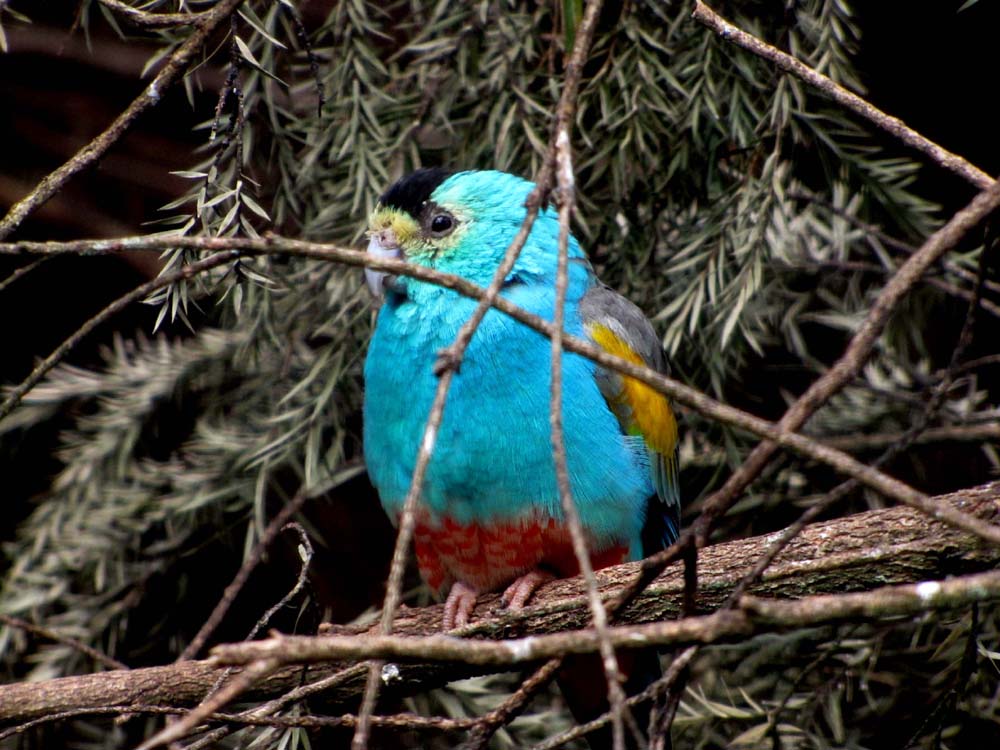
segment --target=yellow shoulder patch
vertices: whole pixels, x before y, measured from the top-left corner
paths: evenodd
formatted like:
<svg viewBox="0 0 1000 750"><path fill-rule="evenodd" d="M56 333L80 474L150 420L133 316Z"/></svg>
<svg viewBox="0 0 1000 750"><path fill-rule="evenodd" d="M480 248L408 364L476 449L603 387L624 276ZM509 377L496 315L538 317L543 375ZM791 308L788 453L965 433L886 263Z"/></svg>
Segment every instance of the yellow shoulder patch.
<svg viewBox="0 0 1000 750"><path fill-rule="evenodd" d="M625 426L629 432L641 435L650 448L660 454L668 457L673 455L678 439L677 423L667 398L647 385L629 376L621 375L622 388L615 405L627 406L631 413L633 423ZM590 323L587 328L590 335L596 344L609 353L639 365L649 365L631 347L606 326L599 323Z"/></svg>

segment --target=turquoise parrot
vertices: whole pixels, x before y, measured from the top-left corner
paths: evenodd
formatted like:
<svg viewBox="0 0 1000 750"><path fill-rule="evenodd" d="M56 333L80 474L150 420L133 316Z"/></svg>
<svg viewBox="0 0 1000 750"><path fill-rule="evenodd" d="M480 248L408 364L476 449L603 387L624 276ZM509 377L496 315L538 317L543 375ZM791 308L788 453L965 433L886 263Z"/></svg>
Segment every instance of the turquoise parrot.
<svg viewBox="0 0 1000 750"><path fill-rule="evenodd" d="M467 624L479 593L502 591L505 606L520 609L543 581L579 573L556 484L549 418L552 348L547 338L494 309L486 314L470 343L452 383L418 503L414 543L420 573L432 588L447 596L444 623L446 629ZM639 381L602 368L575 353L562 354L564 435L570 484L595 568L641 558L674 541L678 535L677 424L667 399ZM449 346L478 303L451 290L410 278L366 270L368 285L382 301L365 363L364 452L370 477L390 518L399 518L438 381L432 369L440 349ZM452 172L436 168L418 170L395 183L382 195L368 222L369 254L400 259L488 285L526 215L525 202L534 184L497 170ZM664 370L660 341L641 310L598 280L576 238L570 238L565 330L627 360ZM550 321L554 311L559 225L555 210L541 210L501 293L509 301Z"/></svg>

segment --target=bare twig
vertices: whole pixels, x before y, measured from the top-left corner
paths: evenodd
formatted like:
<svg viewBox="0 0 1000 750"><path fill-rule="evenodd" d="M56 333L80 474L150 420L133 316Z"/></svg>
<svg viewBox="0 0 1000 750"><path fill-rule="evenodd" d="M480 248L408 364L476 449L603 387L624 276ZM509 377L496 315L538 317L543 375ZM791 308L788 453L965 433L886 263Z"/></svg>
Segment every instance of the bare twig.
<svg viewBox="0 0 1000 750"><path fill-rule="evenodd" d="M261 659L247 666L220 689L174 723L170 724L141 744L136 750L147 750L169 744L184 737L221 707L229 703L256 683L279 668L281 663L268 659Z"/></svg>
<svg viewBox="0 0 1000 750"><path fill-rule="evenodd" d="M281 696L266 703L235 715L241 720L261 719L272 716L279 711L310 696L324 692L342 684L346 681L359 677L367 671L365 665L355 665L338 671L313 683L298 686ZM221 739L236 730L236 725L227 725L213 730L187 746L185 750L201 750L216 746ZM380 717L372 717L373 723L377 723Z"/></svg>
<svg viewBox="0 0 1000 750"><path fill-rule="evenodd" d="M189 279L207 270L224 264L239 257L239 250L226 250L195 262L145 283L118 298L88 320L58 346L46 359L39 363L23 381L8 392L7 397L0 406L0 420L8 415L31 389L83 339L99 325L131 304L146 297L155 290L166 287L183 279Z"/></svg>
<svg viewBox="0 0 1000 750"><path fill-rule="evenodd" d="M888 115L853 93L798 60L734 26L716 13L700 0L696 0L693 17L725 39L756 55L772 62L784 71L793 75L824 93L840 105L862 116L908 145L930 157L938 165L960 176L980 189L986 189L994 182L993 178L961 157L948 151L910 128L898 118Z"/></svg>
<svg viewBox="0 0 1000 750"><path fill-rule="evenodd" d="M568 133L561 129L556 138L556 169L559 191L559 226L556 295L553 322L554 330L551 340L551 376L550 421L555 469L562 510L569 529L574 552L587 589L588 599L594 622L594 628L600 640L600 653L607 684L608 699L612 714L613 746L616 750L624 750L625 743L623 715L625 696L615 654L608 635L608 616L599 595L581 521L571 492L562 421L562 369L564 308L568 281L568 244L571 218L575 201L575 186ZM594 1L588 8L588 12L601 5Z"/></svg>
<svg viewBox="0 0 1000 750"><path fill-rule="evenodd" d="M531 698L554 678L563 661L561 657L550 660L523 681L520 687L497 708L475 720L466 742L458 750L479 750L485 746L496 731L505 726L523 709Z"/></svg>
<svg viewBox="0 0 1000 750"><path fill-rule="evenodd" d="M830 466L887 496L953 523L1000 544L1000 529L977 522L950 508L936 508L923 494L843 453L800 434L782 430L779 426L719 402L699 391L648 368L610 354L588 341L567 334L564 339L564 349L585 356L601 366L632 377L707 417L747 431ZM207 250L234 248L244 255L258 255L280 253L370 267L435 283L486 303L488 292L460 277L392 259L378 259L366 253L323 244L273 237L261 239L239 238L199 238L195 237L155 238L134 237L111 240L36 243L28 242L0 243L0 254L79 252L85 254L99 254L130 249L185 247ZM518 307L502 297L494 296L489 303L514 319L550 337L555 331L551 323ZM924 247L933 246L937 252L943 252L941 245L957 242L970 218L966 215L960 223L955 219L930 238ZM672 548L647 559L644 569L653 577L677 552ZM976 217L986 215L1000 200L1000 194L994 190L988 203L976 202L967 209ZM687 530L684 539L691 538Z"/></svg>
<svg viewBox="0 0 1000 750"><path fill-rule="evenodd" d="M13 627L68 646L110 669L117 670L125 670L130 669L127 665L78 640L71 638L50 629L0 612L0 621L8 626Z"/></svg>
<svg viewBox="0 0 1000 750"><path fill-rule="evenodd" d="M665 675L649 686L642 692L628 698L626 704L631 707L661 696L675 680L678 673L687 666L699 647L693 646L688 648L676 657ZM552 750L574 740L585 736L605 726L610 720L610 714L604 715L588 722L568 729L534 746L531 750ZM659 738L651 736L652 748Z"/></svg>
<svg viewBox="0 0 1000 750"><path fill-rule="evenodd" d="M189 37L167 60L164 66L138 97L100 134L80 150L68 161L41 180L29 194L12 206L7 214L0 222L0 239L6 238L22 223L24 219L56 193L71 177L90 166L104 155L112 145L122 137L139 115L157 104L166 90L177 81L214 30L233 13L244 0L220 0L215 6L203 13Z"/></svg>
<svg viewBox="0 0 1000 750"><path fill-rule="evenodd" d="M251 641L263 627L267 625L275 614L300 592L306 585L310 562L314 554L312 545L304 529L299 523L289 522L281 527L281 531L292 529L300 536L301 564L299 575L293 588L263 614L254 625L244 640ZM202 702L209 700L220 688L231 674L230 670L226 670L209 690Z"/></svg>
<svg viewBox="0 0 1000 750"><path fill-rule="evenodd" d="M42 257L21 267L17 268L6 278L0 281L0 292L21 278L37 268L48 260L48 258Z"/></svg>
<svg viewBox="0 0 1000 750"><path fill-rule="evenodd" d="M308 581L309 565L315 552L305 530L299 523L291 522L284 525L281 530L294 530L298 535L301 566L298 577L293 587L277 602L262 615L247 635L246 640L251 640L268 624L273 616L303 590Z"/></svg>
<svg viewBox="0 0 1000 750"><path fill-rule="evenodd" d="M53 713L0 731L0 741L25 732L42 725L85 716L123 716L138 715L181 716L189 713L189 709L173 706L159 705L131 704L118 706L89 707ZM287 728L354 727L358 718L350 713L336 716L304 715L298 716L266 716L254 715L250 712L235 714L214 712L205 717L205 722L220 722L236 727L247 726ZM478 719L453 719L441 717L425 717L410 712L391 715L371 717L373 725L399 729L450 732L468 730ZM200 738L197 743L189 746L185 750L190 750L201 743Z"/></svg>

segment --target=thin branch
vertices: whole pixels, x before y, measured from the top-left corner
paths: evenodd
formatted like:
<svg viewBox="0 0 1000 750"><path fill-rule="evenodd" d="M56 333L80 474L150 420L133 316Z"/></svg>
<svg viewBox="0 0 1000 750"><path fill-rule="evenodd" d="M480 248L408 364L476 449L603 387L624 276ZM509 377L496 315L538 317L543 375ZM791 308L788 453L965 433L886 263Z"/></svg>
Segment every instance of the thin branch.
<svg viewBox="0 0 1000 750"><path fill-rule="evenodd" d="M0 612L0 621L10 627L16 628L65 645L89 657L95 661L113 670L128 670L129 666L86 644L50 629Z"/></svg>
<svg viewBox="0 0 1000 750"><path fill-rule="evenodd" d="M610 354L588 341L567 334L564 339L564 349L585 356L601 366L632 377L707 417L746 431L819 462L824 463L893 499L980 535L1000 544L1000 528L978 522L951 508L938 508L927 497L895 479L815 440L719 402L704 393L648 368ZM29 242L0 243L0 254L77 252L83 254L100 254L125 250L182 247L206 250L233 248L245 255L284 254L339 262L408 276L440 285L485 303L490 293L462 278L398 260L376 258L365 252L272 236L263 239L182 237L162 238L135 237L110 240L35 243ZM962 236L978 218L984 217L1000 203L1000 190L994 189L982 194L927 241L918 254L901 268L901 272L918 257L925 258L927 253L938 255ZM502 297L493 296L488 303L512 318L549 337L555 332L551 323L520 308ZM644 568L653 578L676 553L675 546L647 559ZM752 469L746 464L729 481L735 481ZM898 281L894 284L908 288L915 282L909 279ZM882 325L889 312L881 308L877 313ZM874 340L869 329L865 345L870 349ZM716 500L715 513L723 513L722 500ZM894 293L893 304L905 292L898 289ZM681 538L687 540L692 533L689 528ZM870 329L873 323L867 322L861 327ZM635 584L638 589L645 577Z"/></svg>
<svg viewBox="0 0 1000 750"><path fill-rule="evenodd" d="M141 744L136 750L148 750L175 742L185 736L220 708L232 701L262 679L277 670L281 665L276 660L262 659L248 665L220 689L174 723L168 725Z"/></svg>
<svg viewBox="0 0 1000 750"><path fill-rule="evenodd" d="M961 157L948 151L915 131L898 118L886 114L863 99L800 61L736 27L717 14L700 0L696 0L693 18L715 32L721 37L764 59L771 61L779 68L821 91L842 106L860 115L913 148L925 154L942 167L960 176L980 189L985 189L994 183L994 179Z"/></svg>
<svg viewBox="0 0 1000 750"><path fill-rule="evenodd" d="M134 704L130 705L80 708L51 714L0 731L0 741L50 723L87 716L127 716L142 715L181 716L189 713L189 709L174 706ZM256 716L249 713L233 714L216 712L205 717L205 721L223 723L237 727L247 726L289 728L354 727L358 718L350 713L336 716L305 715L297 716ZM468 730L478 720L473 718L455 719L440 717L427 717L411 713L398 714L372 717L373 725L398 729L449 732Z"/></svg>
<svg viewBox="0 0 1000 750"><path fill-rule="evenodd" d="M164 92L178 80L211 34L244 0L219 0L218 4L204 13L190 35L167 60L164 66L138 97L101 133L81 149L68 161L40 181L30 193L12 206L7 214L0 222L0 239L5 239L35 210L55 194L76 174L89 167L103 156L125 133L142 113L159 103Z"/></svg>
<svg viewBox="0 0 1000 750"><path fill-rule="evenodd" d="M581 521L571 492L562 421L562 364L566 291L568 284L568 245L571 219L575 202L575 185L568 132L560 129L556 138L556 171L559 189L558 198L559 225L556 294L553 322L554 331L551 340L551 377L550 420L554 462L561 507L570 533L574 553L585 583L595 631L600 639L600 653L607 685L608 699L612 714L613 747L617 750L624 750L625 742L623 717L625 697L616 657L608 635L608 616L599 595ZM587 13L600 9L601 2L591 2Z"/></svg>
<svg viewBox="0 0 1000 750"><path fill-rule="evenodd" d="M458 750L481 750L488 744L489 740L501 727L505 726L524 709L528 702L537 692L545 687L556 675L563 662L562 658L554 658L547 662L526 679L516 691L499 706L476 720L465 742Z"/></svg>
<svg viewBox="0 0 1000 750"><path fill-rule="evenodd" d="M261 719L272 716L279 711L308 697L327 691L361 675L367 671L365 665L355 665L338 671L313 683L298 686L283 695L264 704L235 715L240 720ZM219 741L236 730L236 725L228 725L213 730L187 746L185 750L201 750L216 746ZM373 723L377 723L380 717L376 716L372 717Z"/></svg>
<svg viewBox="0 0 1000 750"><path fill-rule="evenodd" d="M0 281L0 293L21 278L37 268L49 260L50 258L42 257L23 266L15 269L8 277Z"/></svg>
<svg viewBox="0 0 1000 750"><path fill-rule="evenodd" d="M244 562L231 583L225 589L221 598L199 631L178 657L177 661L192 659L201 651L208 639L221 622L248 580L252 572L260 562L265 552L290 520L301 508L308 498L307 493L300 491L268 524L254 548Z"/></svg>
<svg viewBox="0 0 1000 750"><path fill-rule="evenodd" d="M607 634L615 648L639 648L712 643L734 637L745 638L762 632L833 624L852 620L885 619L916 615L935 610L963 608L975 603L1000 599L1000 571L990 571L946 580L877 588L868 592L809 596L791 602L743 595L734 609L721 609L714 614L646 624L610 627ZM334 660L387 659L458 662L487 666L507 666L572 654L589 654L600 650L600 638L594 630L577 630L502 641L458 639L445 635L417 636L387 636L375 635L311 637L274 635L268 640L219 646L212 650L212 659L219 665L304 664Z"/></svg>
<svg viewBox="0 0 1000 750"><path fill-rule="evenodd" d="M673 683L676 674L686 667L698 648L693 645L684 651L674 659L666 674L641 692L628 698L625 704L631 707L658 698L667 690L667 686ZM531 750L551 750L564 745L573 740L581 738L605 726L610 720L609 712L584 724L572 727L534 746ZM655 743L658 738L651 736L651 740Z"/></svg>
<svg viewBox="0 0 1000 750"><path fill-rule="evenodd" d="M7 397L0 406L0 420L7 416L17 405L26 394L82 340L98 326L131 304L144 298L157 289L163 288L184 279L190 279L198 274L236 259L241 253L237 250L225 250L149 281L118 298L88 320L58 346L46 359L39 363L22 382L8 392Z"/></svg>

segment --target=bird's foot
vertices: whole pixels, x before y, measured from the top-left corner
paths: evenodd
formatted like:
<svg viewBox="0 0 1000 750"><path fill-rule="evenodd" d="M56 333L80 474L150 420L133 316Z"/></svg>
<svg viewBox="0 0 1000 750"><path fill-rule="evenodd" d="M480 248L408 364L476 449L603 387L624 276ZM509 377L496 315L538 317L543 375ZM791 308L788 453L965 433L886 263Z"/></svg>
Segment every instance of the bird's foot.
<svg viewBox="0 0 1000 750"><path fill-rule="evenodd" d="M523 608L533 594L539 587L555 578L554 574L539 569L535 569L515 580L504 592L501 599L502 605L511 610L519 610Z"/></svg>
<svg viewBox="0 0 1000 750"><path fill-rule="evenodd" d="M446 600L443 618L443 630L450 630L458 627L462 627L468 624L477 599L478 593L475 589L461 582L456 582L452 586Z"/></svg>

